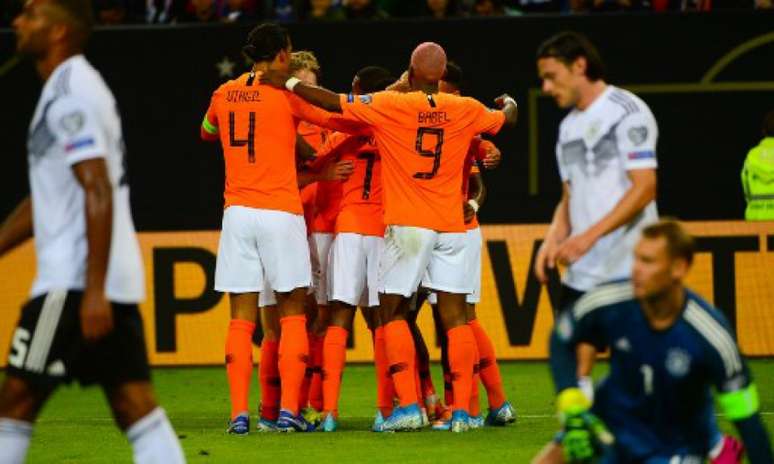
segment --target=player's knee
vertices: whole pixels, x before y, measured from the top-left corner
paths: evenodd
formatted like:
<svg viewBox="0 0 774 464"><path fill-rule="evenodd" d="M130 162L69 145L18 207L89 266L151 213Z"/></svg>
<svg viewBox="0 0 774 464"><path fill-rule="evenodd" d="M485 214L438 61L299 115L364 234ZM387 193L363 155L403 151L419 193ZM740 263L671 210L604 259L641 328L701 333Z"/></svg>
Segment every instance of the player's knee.
<svg viewBox="0 0 774 464"><path fill-rule="evenodd" d="M330 326L340 327L348 331L352 332L352 325L354 314L354 309L341 308L337 308L331 315L330 320Z"/></svg>
<svg viewBox="0 0 774 464"><path fill-rule="evenodd" d="M0 417L18 420L28 422L34 421L47 395L41 392L37 392L29 386L27 382L15 377L7 377L0 388Z"/></svg>
<svg viewBox="0 0 774 464"><path fill-rule="evenodd" d="M122 430L126 430L133 424L144 417L156 408L157 404L150 383L146 382L132 382L108 390L108 395L111 408L115 419L117 423Z"/></svg>

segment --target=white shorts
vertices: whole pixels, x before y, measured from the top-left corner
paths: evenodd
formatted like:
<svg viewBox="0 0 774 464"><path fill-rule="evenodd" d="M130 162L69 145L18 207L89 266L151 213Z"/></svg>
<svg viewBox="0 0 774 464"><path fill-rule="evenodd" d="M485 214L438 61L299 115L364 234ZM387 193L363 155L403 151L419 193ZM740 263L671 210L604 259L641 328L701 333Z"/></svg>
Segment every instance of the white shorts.
<svg viewBox="0 0 774 464"><path fill-rule="evenodd" d="M312 261L312 266L313 286L315 298L318 305L328 305L328 283L329 255L334 238L334 234L330 233L319 233L315 232L310 236L309 241L310 252L313 256Z"/></svg>
<svg viewBox="0 0 774 464"><path fill-rule="evenodd" d="M277 305L276 297L274 292L266 279L264 279L264 286L259 295L259 300L258 304L259 308Z"/></svg>
<svg viewBox="0 0 774 464"><path fill-rule="evenodd" d="M297 288L308 287L311 283L311 270L310 259L303 216L282 211L252 208L240 206L230 206L224 212L215 273L215 290L221 292L238 293L253 292L266 292L267 288L280 292L288 292Z"/></svg>
<svg viewBox="0 0 774 464"><path fill-rule="evenodd" d="M480 302L481 282L481 260L482 238L481 230L478 228L467 230L465 240L466 242L465 247L467 259L467 263L468 279L472 286L472 292L466 295L466 303L471 304L477 304ZM427 302L432 305L437 304L437 295L432 291L428 296Z"/></svg>
<svg viewBox="0 0 774 464"><path fill-rule="evenodd" d="M398 294L408 297L418 290L420 284L425 288L453 293L467 294L472 290L468 275L465 248L465 232L445 233L417 227L392 225L387 227L385 238L384 250L380 264L379 279L379 293Z"/></svg>
<svg viewBox="0 0 774 464"><path fill-rule="evenodd" d="M336 300L353 306L368 307L378 306L379 302L378 291L378 274L380 257L384 247L384 241L383 237L369 236L353 233L338 233L334 239L330 254L328 278L328 301Z"/></svg>

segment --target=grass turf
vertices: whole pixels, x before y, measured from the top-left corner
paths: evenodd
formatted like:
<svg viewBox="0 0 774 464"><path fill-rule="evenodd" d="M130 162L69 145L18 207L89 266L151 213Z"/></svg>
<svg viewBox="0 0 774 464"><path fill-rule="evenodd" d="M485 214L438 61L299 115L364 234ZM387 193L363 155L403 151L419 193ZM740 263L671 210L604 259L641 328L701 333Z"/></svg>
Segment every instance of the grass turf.
<svg viewBox="0 0 774 464"><path fill-rule="evenodd" d="M158 369L154 371L154 383L160 402L165 408L179 436L188 461L193 463L270 462L275 459L321 463L367 462L372 463L447 462L496 462L527 463L557 430L557 423L553 416L553 391L546 363L501 363L506 392L520 415L517 424L504 428L487 428L460 434L425 431L417 433L377 434L368 431L373 417L375 388L372 368L368 366L348 366L342 389L340 431L336 433L282 434L262 434L252 431L248 437L235 437L224 434L229 405L225 372L222 368L192 368ZM98 389L82 390L76 387L64 387L54 396L41 415L30 450L28 463L64 463L131 462L131 451L125 438L114 426L102 394ZM754 360L751 364L761 395L761 408L769 431L774 428L774 360ZM257 405L259 398L255 378L251 395L251 405ZM434 366L434 377L438 390L442 387L438 366ZM722 427L728 431L728 423L721 421ZM482 404L486 404L482 387Z"/></svg>

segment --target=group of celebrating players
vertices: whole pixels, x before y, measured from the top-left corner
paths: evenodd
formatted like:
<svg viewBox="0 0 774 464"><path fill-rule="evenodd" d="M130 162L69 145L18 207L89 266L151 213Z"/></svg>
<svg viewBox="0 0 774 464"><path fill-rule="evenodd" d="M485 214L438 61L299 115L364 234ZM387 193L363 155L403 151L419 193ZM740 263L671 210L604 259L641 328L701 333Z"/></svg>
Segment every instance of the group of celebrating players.
<svg viewBox="0 0 774 464"><path fill-rule="evenodd" d="M354 76L351 94L336 95L317 87L318 63L311 52L293 52L288 32L276 24L262 24L252 31L242 52L256 62L251 71L217 88L200 130L204 140L220 140L226 161L226 203L215 278L216 291L229 292L232 316L226 341L226 361L232 404L229 433L249 433L248 393L253 363L251 341L259 316L263 331L260 368L261 394L259 430L310 431L318 425L326 432L337 429L339 396L347 341L359 305L372 333L377 381L377 412L373 431L417 430L435 420L432 428L459 432L486 424L503 425L515 421L515 411L506 399L491 341L475 317L475 304L479 301L481 234L474 216L483 198L483 186L476 164L492 169L501 157L495 145L480 138L481 133L496 133L504 123L516 124L516 104L508 95L499 98L503 111L492 111L473 99L460 96L461 69L447 61L444 50L435 43L423 43L413 52L409 70L396 81L385 68L366 66ZM416 311L426 299L420 288L434 290L430 298L443 340L446 409L439 400L430 376L427 348L416 324ZM479 413L478 378L487 389L490 410L485 420Z"/></svg>
<svg viewBox="0 0 774 464"><path fill-rule="evenodd" d="M215 289L230 294L231 318L225 347L232 408L228 432L244 436L249 430L248 393L252 368L252 337L259 319L263 330L260 366L261 397L259 431L335 431L338 425L338 403L347 342L358 306L372 331L377 381L375 432L417 430L433 421L433 429L461 432L484 425L504 425L515 421L515 412L506 398L491 341L476 319L475 305L479 300L481 237L475 217L485 192L477 167L496 168L501 156L496 146L480 137L516 123L517 105L507 94L497 99L498 111L460 94L461 71L436 43L422 43L412 52L408 71L396 81L385 68L369 66L356 73L350 94L338 95L315 85L319 68L311 52L293 52L288 32L271 23L252 30L242 52L255 63L250 71L216 89L201 127L202 139L222 142L226 166L225 207L216 268ZM558 263L568 265L551 342L551 363L562 430L535 459L535 463L731 464L741 462L745 448L718 429L710 386L717 390L717 405L738 430L752 464L774 464L768 433L761 422L757 389L723 314L683 285L695 254L693 240L676 221L657 219L655 205L657 125L646 104L630 92L605 83L602 63L594 47L579 34L563 33L549 39L538 49L537 64L544 91L570 112L560 126L556 153L564 191L534 265L539 280ZM44 404L60 384L73 381L102 386L118 426L130 439L135 463L184 463L185 457L170 422L154 398L139 306L144 297L143 265L130 210L121 121L111 91L82 54L92 24L89 0L29 0L14 22L18 52L32 58L45 84L30 128L28 146L31 196L23 200L0 227L0 257L34 235L38 273L12 338L7 373L0 387L0 463L24 463L35 423ZM416 313L427 298L431 304L442 346L446 407L439 401L430 377L427 348L416 326ZM597 351L610 349L610 373L594 390L588 377ZM478 381L486 387L490 410L485 419L479 415Z"/></svg>

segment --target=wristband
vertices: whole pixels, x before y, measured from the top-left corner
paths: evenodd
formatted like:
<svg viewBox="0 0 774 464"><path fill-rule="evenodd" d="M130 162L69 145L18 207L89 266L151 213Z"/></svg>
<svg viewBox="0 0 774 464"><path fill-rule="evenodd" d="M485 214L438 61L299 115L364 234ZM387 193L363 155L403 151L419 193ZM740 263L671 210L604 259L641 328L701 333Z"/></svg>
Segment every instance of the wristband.
<svg viewBox="0 0 774 464"><path fill-rule="evenodd" d="M516 107L518 106L514 98L510 97L506 97L503 102L504 106L508 104L509 103L514 104L512 105Z"/></svg>
<svg viewBox="0 0 774 464"><path fill-rule="evenodd" d="M291 77L286 81L285 86L289 91L293 92L295 86L301 82L301 80L295 77Z"/></svg>
<svg viewBox="0 0 774 464"><path fill-rule="evenodd" d="M469 199L467 203L471 206L475 213L477 213L480 207L479 203L474 199Z"/></svg>

